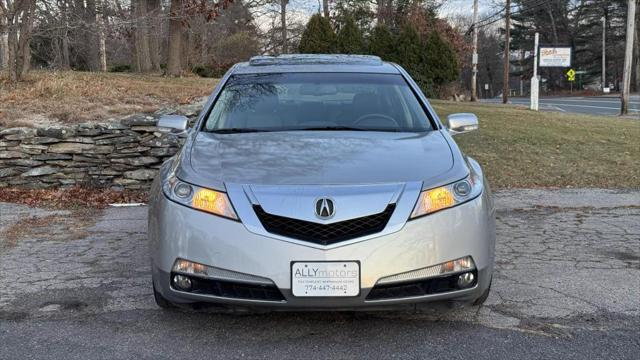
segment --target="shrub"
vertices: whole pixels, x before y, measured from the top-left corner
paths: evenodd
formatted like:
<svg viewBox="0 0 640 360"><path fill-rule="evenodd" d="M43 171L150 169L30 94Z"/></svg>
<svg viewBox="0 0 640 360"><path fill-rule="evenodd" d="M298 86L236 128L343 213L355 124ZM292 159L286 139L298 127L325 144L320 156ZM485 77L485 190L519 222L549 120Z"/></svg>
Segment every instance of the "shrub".
<svg viewBox="0 0 640 360"><path fill-rule="evenodd" d="M208 78L219 78L223 76L229 69L234 63L225 64L221 64L215 63L216 64L204 65L196 65L190 70L195 74L201 77Z"/></svg>
<svg viewBox="0 0 640 360"><path fill-rule="evenodd" d="M319 13L312 16L307 24L300 41L299 48L299 53L325 53L327 54L334 53L336 49L336 36L328 19L324 18Z"/></svg>
<svg viewBox="0 0 640 360"><path fill-rule="evenodd" d="M223 38L215 48L215 58L218 64L232 64L243 61L247 61L252 55L259 53L259 48L260 46L258 40L254 34L244 31L240 31Z"/></svg>
<svg viewBox="0 0 640 360"><path fill-rule="evenodd" d="M124 72L132 72L132 68L131 65L127 64L115 64L117 65L112 65L109 70L109 72L119 73Z"/></svg>

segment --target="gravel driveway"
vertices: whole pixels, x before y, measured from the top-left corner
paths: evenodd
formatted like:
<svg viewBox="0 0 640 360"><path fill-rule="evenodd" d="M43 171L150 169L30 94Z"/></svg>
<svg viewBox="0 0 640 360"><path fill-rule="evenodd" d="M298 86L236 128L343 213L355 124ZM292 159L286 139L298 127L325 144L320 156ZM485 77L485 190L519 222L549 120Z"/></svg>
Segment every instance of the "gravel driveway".
<svg viewBox="0 0 640 360"><path fill-rule="evenodd" d="M148 262L145 208L112 208L101 211L51 211L0 202L0 358L93 358L172 358L188 355L192 358L230 357L235 358L419 358L432 357L505 359L520 358L637 358L640 346L640 192L596 190L516 190L496 193L498 207L496 265L492 294L483 307L443 308L399 313L230 313L212 309L197 311L161 311L153 303Z"/></svg>

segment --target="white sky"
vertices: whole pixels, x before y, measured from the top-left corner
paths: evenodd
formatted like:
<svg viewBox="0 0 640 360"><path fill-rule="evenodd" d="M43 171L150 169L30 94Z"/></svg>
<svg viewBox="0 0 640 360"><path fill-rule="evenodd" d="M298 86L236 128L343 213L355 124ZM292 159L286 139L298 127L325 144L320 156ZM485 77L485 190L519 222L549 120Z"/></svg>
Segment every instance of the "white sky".
<svg viewBox="0 0 640 360"><path fill-rule="evenodd" d="M447 0L445 4L441 7L440 11L440 15L444 17L460 15L472 15L473 11L473 0ZM479 0L479 18L481 18L492 10L492 5L495 0Z"/></svg>
<svg viewBox="0 0 640 360"><path fill-rule="evenodd" d="M300 23L304 24L310 16L318 11L320 5L318 0L290 0L287 10L288 11L287 18L289 23ZM473 11L473 0L447 0L440 9L440 16L444 18L451 17L455 17L458 15L467 15L471 16ZM495 11L494 5L502 0L479 0L479 19ZM266 15L256 18L259 27L264 30L268 29L270 25L270 17ZM279 12L279 7L274 4L266 7Z"/></svg>

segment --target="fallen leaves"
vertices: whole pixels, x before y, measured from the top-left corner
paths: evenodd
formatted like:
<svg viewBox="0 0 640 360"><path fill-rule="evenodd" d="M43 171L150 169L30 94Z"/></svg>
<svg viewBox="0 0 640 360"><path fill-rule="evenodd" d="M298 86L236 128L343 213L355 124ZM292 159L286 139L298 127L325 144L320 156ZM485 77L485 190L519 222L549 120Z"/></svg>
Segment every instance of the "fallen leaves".
<svg viewBox="0 0 640 360"><path fill-rule="evenodd" d="M139 203L147 201L148 195L146 191L136 191L128 190L120 191L107 188L73 187L69 188L41 189L17 188L0 188L0 202L7 202L23 204L33 207L40 207L58 209L103 208L107 207L110 203Z"/></svg>

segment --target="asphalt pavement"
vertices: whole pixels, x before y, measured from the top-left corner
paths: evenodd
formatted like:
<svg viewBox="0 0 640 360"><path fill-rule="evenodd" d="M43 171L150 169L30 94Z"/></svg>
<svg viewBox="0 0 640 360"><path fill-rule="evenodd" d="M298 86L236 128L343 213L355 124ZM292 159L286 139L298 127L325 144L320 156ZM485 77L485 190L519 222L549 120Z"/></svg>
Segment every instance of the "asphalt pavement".
<svg viewBox="0 0 640 360"><path fill-rule="evenodd" d="M362 312L282 313L231 312L214 308L195 310L160 310L153 304L146 233L146 207L112 208L101 211L53 211L0 202L0 359L93 359L252 358L284 359L357 358L537 359L546 358L581 359L637 359L640 347L640 191L566 190L514 190L498 192L496 263L492 293L484 306L459 308L437 307L398 312Z"/></svg>
<svg viewBox="0 0 640 360"><path fill-rule="evenodd" d="M553 111L599 115L619 115L621 106L621 100L618 94L614 96L573 97L543 97L539 99L539 109L546 111ZM629 107L629 116L640 118L640 95L631 95ZM530 103L530 98L526 97L513 97L509 99L509 104L522 105L529 107ZM481 102L502 104L502 98L493 98L491 99L483 99Z"/></svg>

